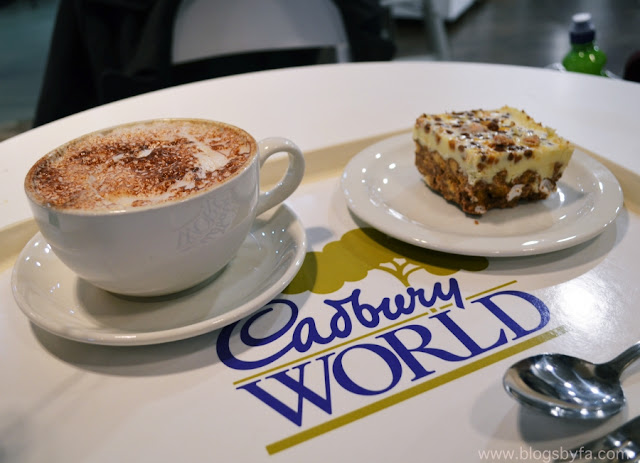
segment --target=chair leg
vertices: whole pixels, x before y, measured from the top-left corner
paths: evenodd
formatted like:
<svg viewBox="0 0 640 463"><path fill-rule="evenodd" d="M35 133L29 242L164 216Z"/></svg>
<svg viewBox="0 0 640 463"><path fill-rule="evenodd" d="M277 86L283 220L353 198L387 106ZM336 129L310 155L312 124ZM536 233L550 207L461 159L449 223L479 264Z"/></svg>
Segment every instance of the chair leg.
<svg viewBox="0 0 640 463"><path fill-rule="evenodd" d="M434 4L434 0L423 0L423 5L424 25L428 43L432 43L435 48L436 55L439 60L450 60L450 53L449 44L444 19Z"/></svg>

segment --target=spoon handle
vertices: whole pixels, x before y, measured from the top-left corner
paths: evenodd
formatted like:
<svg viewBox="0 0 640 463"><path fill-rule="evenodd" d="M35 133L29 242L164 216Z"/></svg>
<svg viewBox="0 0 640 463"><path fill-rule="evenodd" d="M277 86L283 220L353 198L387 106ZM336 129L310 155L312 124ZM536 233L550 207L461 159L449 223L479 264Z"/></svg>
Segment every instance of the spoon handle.
<svg viewBox="0 0 640 463"><path fill-rule="evenodd" d="M570 462L575 463L580 462L595 461L594 456L597 456L597 461L610 462L637 462L639 457L638 452L640 445L640 417L636 417L618 428L606 434L601 437L585 443L573 449L562 452L562 456L558 459L554 460L554 463L566 463ZM606 455L609 459L603 459Z"/></svg>
<svg viewBox="0 0 640 463"><path fill-rule="evenodd" d="M640 357L640 342L636 343L624 351L616 357L602 365L616 372L618 376L622 374L623 370Z"/></svg>

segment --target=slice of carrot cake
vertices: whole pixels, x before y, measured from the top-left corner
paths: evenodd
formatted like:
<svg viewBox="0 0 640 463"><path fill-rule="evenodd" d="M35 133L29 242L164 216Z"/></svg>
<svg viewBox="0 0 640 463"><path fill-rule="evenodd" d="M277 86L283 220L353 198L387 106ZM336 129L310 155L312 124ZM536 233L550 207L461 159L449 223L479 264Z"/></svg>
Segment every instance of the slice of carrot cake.
<svg viewBox="0 0 640 463"><path fill-rule="evenodd" d="M556 188L556 184L570 160L573 150L572 144L557 135L554 130L537 123L523 111L507 106L494 110L474 110L431 115L424 114L417 118L413 133L416 149L416 165L427 185L446 199L459 205L464 212L474 215L481 215L493 208L515 207L522 200L539 200L547 198Z"/></svg>

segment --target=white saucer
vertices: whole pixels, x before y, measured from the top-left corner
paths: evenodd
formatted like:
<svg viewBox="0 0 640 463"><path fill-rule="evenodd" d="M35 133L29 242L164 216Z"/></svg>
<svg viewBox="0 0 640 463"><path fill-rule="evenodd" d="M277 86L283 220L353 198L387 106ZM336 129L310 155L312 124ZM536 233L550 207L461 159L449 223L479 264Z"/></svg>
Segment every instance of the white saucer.
<svg viewBox="0 0 640 463"><path fill-rule="evenodd" d="M252 313L266 304L283 290L298 272L306 254L306 241L304 228L292 210L284 205L260 215L236 257L213 279L195 288L172 296L151 298L134 298L118 296L97 288L80 279L57 258L40 233L36 234L24 248L15 265L12 276L13 294L20 308L33 323L46 330L63 337L86 343L126 346L152 344L184 339L218 329Z"/></svg>
<svg viewBox="0 0 640 463"><path fill-rule="evenodd" d="M391 236L411 244L426 248L465 255L488 256L516 256L540 254L570 247L586 241L601 233L616 217L623 204L623 195L618 181L608 169L581 150L577 148L558 185L558 190L546 200L522 204L512 209L491 210L479 219L468 215L428 188L414 165L414 143L410 134L391 137L371 146L356 155L345 168L342 178L342 189L351 211L370 225Z"/></svg>

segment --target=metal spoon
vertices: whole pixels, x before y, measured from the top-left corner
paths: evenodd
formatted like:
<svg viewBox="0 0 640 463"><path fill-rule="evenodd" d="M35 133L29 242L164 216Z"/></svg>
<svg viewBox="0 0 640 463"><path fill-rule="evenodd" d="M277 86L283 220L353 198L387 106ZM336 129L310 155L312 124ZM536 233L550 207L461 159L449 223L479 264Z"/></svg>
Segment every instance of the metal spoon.
<svg viewBox="0 0 640 463"><path fill-rule="evenodd" d="M543 354L530 357L518 362L508 369L503 378L503 384L507 392L523 404L556 417L580 419L603 419L618 413L626 402L620 383L620 376L624 369L640 356L640 341L610 361L602 364L595 364L570 356L558 354Z"/></svg>
<svg viewBox="0 0 640 463"><path fill-rule="evenodd" d="M556 452L559 456L553 463L571 463L600 461L611 463L617 463L626 462L631 463L640 461L640 417L636 417L623 425L599 438L592 440L572 449Z"/></svg>

